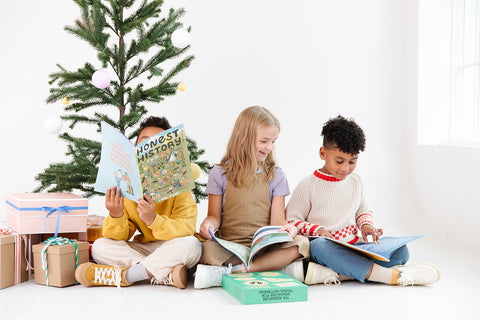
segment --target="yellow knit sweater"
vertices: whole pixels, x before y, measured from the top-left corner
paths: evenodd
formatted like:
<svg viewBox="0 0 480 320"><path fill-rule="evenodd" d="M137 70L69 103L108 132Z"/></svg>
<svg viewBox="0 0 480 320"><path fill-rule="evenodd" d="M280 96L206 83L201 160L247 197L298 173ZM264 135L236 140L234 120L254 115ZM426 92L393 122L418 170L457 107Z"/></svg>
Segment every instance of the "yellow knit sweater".
<svg viewBox="0 0 480 320"><path fill-rule="evenodd" d="M124 215L119 218L114 218L108 215L104 222L102 232L103 236L116 240L123 240L128 241L135 233L138 230L140 234L135 235L135 239L143 243L158 240L165 240L192 235L195 233L197 213L197 206L192 196L191 192L185 192L179 195L157 203L155 205L155 210L156 216L152 224L148 226L141 220L137 211L137 203L128 199L124 199Z"/></svg>

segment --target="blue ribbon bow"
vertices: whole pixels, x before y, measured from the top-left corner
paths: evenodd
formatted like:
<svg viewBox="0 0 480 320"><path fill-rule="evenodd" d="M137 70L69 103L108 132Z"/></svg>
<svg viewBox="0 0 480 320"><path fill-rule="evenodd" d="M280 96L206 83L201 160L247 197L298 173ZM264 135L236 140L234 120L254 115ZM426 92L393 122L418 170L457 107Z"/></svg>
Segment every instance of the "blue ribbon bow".
<svg viewBox="0 0 480 320"><path fill-rule="evenodd" d="M69 213L72 208L73 207L67 206L62 206L57 208L49 207L42 207L43 212L44 211L50 211L45 217L44 222L44 226L45 232L48 232L46 226L46 222L48 217L57 211L58 211L58 213L55 230L54 237L55 238L57 238L59 227L60 220L62 212L64 212Z"/></svg>

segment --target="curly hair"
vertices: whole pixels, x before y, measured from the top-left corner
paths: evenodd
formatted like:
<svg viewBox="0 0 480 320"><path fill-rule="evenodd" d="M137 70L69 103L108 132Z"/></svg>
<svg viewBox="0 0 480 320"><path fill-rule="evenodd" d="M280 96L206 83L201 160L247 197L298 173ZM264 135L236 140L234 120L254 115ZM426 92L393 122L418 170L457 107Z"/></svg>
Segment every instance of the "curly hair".
<svg viewBox="0 0 480 320"><path fill-rule="evenodd" d="M166 130L171 128L171 126L168 121L165 117L159 117L151 116L142 121L139 128L139 132L141 132L144 128L149 127L155 127L160 128Z"/></svg>
<svg viewBox="0 0 480 320"><path fill-rule="evenodd" d="M323 146L328 149L337 148L342 152L350 154L357 154L365 149L365 136L363 131L353 119L347 119L339 114L336 118L332 118L327 121L322 128L323 142Z"/></svg>

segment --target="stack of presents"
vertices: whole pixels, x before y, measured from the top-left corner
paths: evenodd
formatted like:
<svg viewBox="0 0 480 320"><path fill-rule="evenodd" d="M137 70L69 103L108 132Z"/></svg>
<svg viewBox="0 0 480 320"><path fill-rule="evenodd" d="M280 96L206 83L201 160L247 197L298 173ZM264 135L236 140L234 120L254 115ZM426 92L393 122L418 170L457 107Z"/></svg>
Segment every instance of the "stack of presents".
<svg viewBox="0 0 480 320"><path fill-rule="evenodd" d="M92 260L91 255L91 246L95 240L102 236L102 228L104 216L88 215L88 200L71 193L23 193L21 194L8 194L6 198L6 227L0 227L0 289L15 285L30 279L33 270L35 283L48 286L63 287L76 284L75 270L78 265ZM244 304L254 304L299 301L307 301L307 286L280 272L260 272L223 275L223 288Z"/></svg>
<svg viewBox="0 0 480 320"><path fill-rule="evenodd" d="M88 200L71 193L18 193L16 194L8 194L6 198L6 226L0 227L0 289L8 287L28 280L33 272L35 283L49 286L62 287L76 284L75 273L76 266L91 260L90 250L92 242L101 236L103 217L88 215Z"/></svg>

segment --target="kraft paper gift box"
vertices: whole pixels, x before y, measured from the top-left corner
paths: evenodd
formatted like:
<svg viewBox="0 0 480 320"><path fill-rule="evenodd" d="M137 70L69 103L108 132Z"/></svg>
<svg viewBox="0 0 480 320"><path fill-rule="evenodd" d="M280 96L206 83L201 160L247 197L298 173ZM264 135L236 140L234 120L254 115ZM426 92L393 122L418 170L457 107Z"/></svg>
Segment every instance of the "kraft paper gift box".
<svg viewBox="0 0 480 320"><path fill-rule="evenodd" d="M86 232L86 221L88 213L88 200L84 198L71 193L17 193L6 195L6 214L7 224L15 229L15 231L21 234L32 234L62 232Z"/></svg>
<svg viewBox="0 0 480 320"><path fill-rule="evenodd" d="M24 240L18 235L12 234L0 234L0 289L2 289L28 280L28 272L26 266Z"/></svg>
<svg viewBox="0 0 480 320"><path fill-rule="evenodd" d="M48 245L44 243L33 245L32 248L34 259L34 275L35 283L45 285L47 285L47 274L42 265L42 251L46 245L48 246L46 252L46 257L48 276L48 286L63 287L75 284L77 283L75 277L75 270L77 266L76 259L78 258L78 265L89 261L89 243L87 242L74 241L77 245L78 256L76 254L75 249L75 245L70 243L66 244L54 244Z"/></svg>
<svg viewBox="0 0 480 320"><path fill-rule="evenodd" d="M224 274L222 277L222 287L229 293L243 304L259 304L302 301L307 301L308 295L308 286L279 271L273 271L271 272L239 273Z"/></svg>

